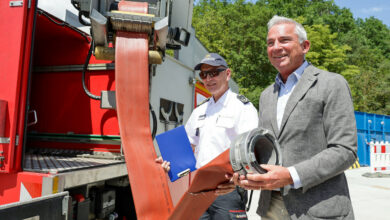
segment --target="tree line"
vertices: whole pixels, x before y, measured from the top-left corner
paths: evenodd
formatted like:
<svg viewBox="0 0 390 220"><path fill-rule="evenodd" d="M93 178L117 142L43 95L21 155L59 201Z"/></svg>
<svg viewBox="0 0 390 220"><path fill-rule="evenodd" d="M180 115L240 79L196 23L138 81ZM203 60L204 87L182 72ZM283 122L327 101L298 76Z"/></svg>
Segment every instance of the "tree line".
<svg viewBox="0 0 390 220"><path fill-rule="evenodd" d="M355 110L359 111L390 115L390 28L374 17L363 19L354 19L350 10L346 8L340 8L331 0L260 0L256 1L234 0L200 0L195 3L194 7L192 24L196 31L196 36L210 52L216 52L225 57L233 73L233 78L240 87L240 92L250 99L254 105L258 107L258 99L261 92L274 81L278 71L268 62L266 41L267 31L267 22L275 15L292 18L304 25L311 43L311 48L305 58L319 68L343 75L349 83L353 97Z"/></svg>

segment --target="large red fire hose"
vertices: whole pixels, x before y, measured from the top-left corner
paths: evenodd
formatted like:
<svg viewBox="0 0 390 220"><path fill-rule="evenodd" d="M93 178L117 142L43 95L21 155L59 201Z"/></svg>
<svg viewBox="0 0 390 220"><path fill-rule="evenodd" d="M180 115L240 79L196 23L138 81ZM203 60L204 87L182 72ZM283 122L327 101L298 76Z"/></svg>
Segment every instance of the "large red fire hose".
<svg viewBox="0 0 390 220"><path fill-rule="evenodd" d="M167 177L161 166L154 161L156 157L150 130L149 113L149 83L148 60L148 34L118 31L116 35L115 52L116 102L119 127L133 198L138 219L157 220L161 219L182 220L198 219L202 214L216 198L213 191L219 183L226 181L224 174L233 172L229 163L229 154L228 150L207 165L198 170L189 189L182 197L178 204L174 208L171 196L168 185ZM147 13L147 4L137 2L121 1L119 5L119 11L127 11ZM175 191L175 184L170 188Z"/></svg>
<svg viewBox="0 0 390 220"><path fill-rule="evenodd" d="M165 173L160 166L154 162L156 155L151 137L149 117L149 96L148 51L148 35L146 34L123 32L117 32L116 43L116 71L115 75L116 79L116 93L117 111L122 144L125 156L131 188L138 219L166 219L172 211L173 205L170 196Z"/></svg>
<svg viewBox="0 0 390 220"><path fill-rule="evenodd" d="M118 31L116 35L115 73L116 81L116 98L119 126L124 153L135 206L138 219L166 219L173 210L173 205L170 196L165 173L160 166L154 162L156 157L151 136L149 117L149 85L148 62L148 34L144 33L135 33ZM119 10L126 10L147 11L147 4L140 4L129 2L121 2L119 5ZM128 4L133 4L130 8Z"/></svg>

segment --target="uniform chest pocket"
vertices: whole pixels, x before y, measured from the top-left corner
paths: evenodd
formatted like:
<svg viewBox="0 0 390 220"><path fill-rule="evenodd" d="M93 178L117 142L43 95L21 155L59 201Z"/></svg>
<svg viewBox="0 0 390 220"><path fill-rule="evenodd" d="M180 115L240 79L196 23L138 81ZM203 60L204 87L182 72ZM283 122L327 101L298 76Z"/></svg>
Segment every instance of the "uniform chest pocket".
<svg viewBox="0 0 390 220"><path fill-rule="evenodd" d="M195 124L195 136L198 137L200 136L200 132L204 130L204 128L203 130L205 124L205 120L204 119L202 120L198 120Z"/></svg>
<svg viewBox="0 0 390 220"><path fill-rule="evenodd" d="M195 130L196 128L200 128L204 127L205 123L205 120L198 120L197 122L196 120L195 126Z"/></svg>
<svg viewBox="0 0 390 220"><path fill-rule="evenodd" d="M233 128L234 124L234 118L231 116L225 116L222 115L218 116L216 124L217 127L228 128Z"/></svg>

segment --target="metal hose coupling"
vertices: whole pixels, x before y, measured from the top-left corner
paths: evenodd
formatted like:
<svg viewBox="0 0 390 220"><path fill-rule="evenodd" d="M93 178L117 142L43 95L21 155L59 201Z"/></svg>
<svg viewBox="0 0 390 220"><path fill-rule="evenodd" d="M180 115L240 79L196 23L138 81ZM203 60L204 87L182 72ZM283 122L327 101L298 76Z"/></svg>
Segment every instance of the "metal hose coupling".
<svg viewBox="0 0 390 220"><path fill-rule="evenodd" d="M230 162L234 171L244 175L248 173L258 173L262 174L268 172L259 166L261 164L280 165L282 160L280 151L280 147L277 141L270 131L262 128L257 128L250 131L243 133L239 135L232 141L230 151Z"/></svg>

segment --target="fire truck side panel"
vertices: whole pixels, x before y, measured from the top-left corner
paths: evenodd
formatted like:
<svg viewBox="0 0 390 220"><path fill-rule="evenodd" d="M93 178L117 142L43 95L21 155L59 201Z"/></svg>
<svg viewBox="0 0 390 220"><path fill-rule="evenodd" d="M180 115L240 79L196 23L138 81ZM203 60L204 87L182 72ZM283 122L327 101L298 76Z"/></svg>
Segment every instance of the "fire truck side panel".
<svg viewBox="0 0 390 220"><path fill-rule="evenodd" d="M24 119L24 111L20 109L24 107L27 85L27 79L30 61L31 39L31 35L35 5L35 1L30 1L32 7L28 8L27 0L13 6L10 1L0 1L0 31L2 35L0 46L1 51L0 56L1 63L0 64L0 100L7 102L7 108L4 119L0 123L4 124L4 133L0 139L0 156L2 159L0 162L0 172L13 172L20 168L21 155L22 151L20 146L23 141L23 126L19 127Z"/></svg>
<svg viewBox="0 0 390 220"><path fill-rule="evenodd" d="M119 141L115 144L85 144L77 140L63 142L43 142L39 135L52 134L65 137L81 135L86 135L91 138L101 138L101 136L110 136L119 140L119 131L117 122L116 111L112 109L101 109L99 100L90 99L84 92L81 81L82 77L82 67L89 49L90 38L86 34L68 26L64 26L63 22L41 12L37 17L37 25L34 56L34 70L31 85L31 99L30 109L36 111L38 123L29 127L29 131L35 138L29 139L28 145L49 148L71 149L105 151L119 153L120 145ZM86 71L85 84L92 94L99 95L101 90L108 91L115 90L115 85L113 65L105 61L98 61L91 59L90 66L98 66L100 70L92 70Z"/></svg>
<svg viewBox="0 0 390 220"><path fill-rule="evenodd" d="M43 179L48 177L51 175L29 172L17 172L19 173L7 174L1 174L2 184L0 184L0 190L3 194L0 198L0 205L6 204L14 202L25 201L30 199L39 197L45 195L45 193L42 193L48 190L43 188L49 186L44 184L43 183ZM50 191L51 195L53 192L52 187Z"/></svg>

